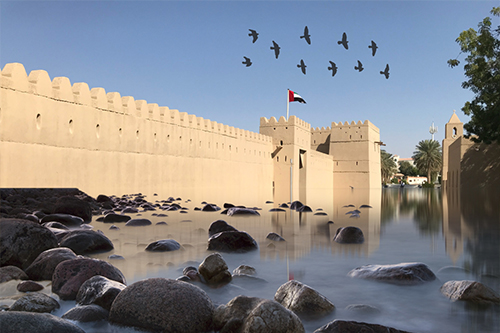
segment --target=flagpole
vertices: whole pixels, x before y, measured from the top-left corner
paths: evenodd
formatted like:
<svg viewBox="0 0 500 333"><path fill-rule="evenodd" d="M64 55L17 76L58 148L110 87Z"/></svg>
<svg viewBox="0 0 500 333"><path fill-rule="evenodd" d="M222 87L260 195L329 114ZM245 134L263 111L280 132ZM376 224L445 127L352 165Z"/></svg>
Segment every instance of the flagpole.
<svg viewBox="0 0 500 333"><path fill-rule="evenodd" d="M287 114L286 119L288 122L289 116L289 89L287 89Z"/></svg>

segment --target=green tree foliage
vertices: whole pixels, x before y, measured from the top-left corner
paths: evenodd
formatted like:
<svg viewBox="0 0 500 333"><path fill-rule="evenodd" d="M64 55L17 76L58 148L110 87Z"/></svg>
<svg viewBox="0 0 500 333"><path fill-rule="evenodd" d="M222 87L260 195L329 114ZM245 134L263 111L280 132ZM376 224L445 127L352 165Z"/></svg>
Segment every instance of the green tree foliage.
<svg viewBox="0 0 500 333"><path fill-rule="evenodd" d="M471 120L463 126L469 134L473 134L478 136L470 138L476 142L484 142L488 144L494 142L500 143L500 24L496 29L492 30L492 19L487 17L478 25L479 29L478 33L472 28L462 32L456 40L461 49L461 53L469 54L465 59L466 63L464 66L465 75L468 79L461 84L464 89L470 89L475 95L473 100L465 104L462 110L465 114L471 116ZM451 68L459 65L459 59L451 59L447 61ZM500 7L496 7L491 10L491 14L500 18Z"/></svg>
<svg viewBox="0 0 500 333"><path fill-rule="evenodd" d="M389 181L392 176L397 172L397 167L392 157L392 154L388 153L384 150L381 150L380 159L381 157L381 170L382 182L385 184Z"/></svg>
<svg viewBox="0 0 500 333"><path fill-rule="evenodd" d="M419 170L409 162L407 161L401 161L399 167L399 172L406 176L418 176L419 174Z"/></svg>
<svg viewBox="0 0 500 333"><path fill-rule="evenodd" d="M431 176L441 170L442 164L442 151L441 146L438 141L432 140L422 140L417 145L412 157L418 169L426 172L428 181L432 184L433 180Z"/></svg>

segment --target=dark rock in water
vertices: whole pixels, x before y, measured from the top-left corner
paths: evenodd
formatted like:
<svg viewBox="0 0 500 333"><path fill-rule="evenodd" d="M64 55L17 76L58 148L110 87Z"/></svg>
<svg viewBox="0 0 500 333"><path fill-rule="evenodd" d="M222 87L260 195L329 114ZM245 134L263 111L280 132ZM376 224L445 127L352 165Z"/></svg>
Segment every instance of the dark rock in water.
<svg viewBox="0 0 500 333"><path fill-rule="evenodd" d="M32 221L16 219L0 219L0 266L6 266L11 265L19 267L23 269L27 268L40 253L48 249L58 247L58 241L55 235L48 229Z"/></svg>
<svg viewBox="0 0 500 333"><path fill-rule="evenodd" d="M108 259L121 260L126 259L123 256L114 254L109 256L108 255Z"/></svg>
<svg viewBox="0 0 500 333"><path fill-rule="evenodd" d="M348 274L348 276L356 278L371 279L383 282L406 285L414 285L435 280L437 278L432 271L424 263L399 263L401 264L387 265L365 265L352 270Z"/></svg>
<svg viewBox="0 0 500 333"><path fill-rule="evenodd" d="M96 259L84 258L77 258L75 259L67 260L60 263L55 270L52 279L52 292L56 293L63 300L74 300L82 284L90 278L97 275L101 275L109 279L125 284L125 278L119 270L105 261Z"/></svg>
<svg viewBox="0 0 500 333"><path fill-rule="evenodd" d="M351 304L346 307L346 310L354 311L360 313L367 315L373 314L371 315L379 314L382 312L377 308L373 306L362 304Z"/></svg>
<svg viewBox="0 0 500 333"><path fill-rule="evenodd" d="M230 301L225 305L221 305L215 310L214 319L214 330L222 332L243 332L247 333L270 332L305 333L305 330L300 320L294 313L275 301L255 297L237 296Z"/></svg>
<svg viewBox="0 0 500 333"><path fill-rule="evenodd" d="M101 194L97 196L96 201L100 203L107 202L108 202L112 201L110 197L109 197L105 195Z"/></svg>
<svg viewBox="0 0 500 333"><path fill-rule="evenodd" d="M334 222L332 221L328 221L327 224L334 224Z"/></svg>
<svg viewBox="0 0 500 333"><path fill-rule="evenodd" d="M270 212L286 212L286 210L279 208L273 208L268 211Z"/></svg>
<svg viewBox="0 0 500 333"><path fill-rule="evenodd" d="M162 222L157 222L156 225L166 225L168 224L164 221L160 221Z"/></svg>
<svg viewBox="0 0 500 333"><path fill-rule="evenodd" d="M269 233L266 237L268 239L275 241L285 241L285 239L278 234L273 232Z"/></svg>
<svg viewBox="0 0 500 333"><path fill-rule="evenodd" d="M131 326L150 331L175 332L191 333L208 332L212 330L212 321L214 310L212 302L204 291L190 283L162 278L151 278L136 282L125 289L118 295L112 305L109 317L110 322L125 326Z"/></svg>
<svg viewBox="0 0 500 333"><path fill-rule="evenodd" d="M297 208L298 213L299 212L313 212L313 210L311 209L312 208L306 205L304 205Z"/></svg>
<svg viewBox="0 0 500 333"><path fill-rule="evenodd" d="M226 215L227 215L229 210L230 209L226 209L224 210L219 214Z"/></svg>
<svg viewBox="0 0 500 333"><path fill-rule="evenodd" d="M121 212L122 214L129 213L137 213L140 211L136 208L132 207L128 207L124 208Z"/></svg>
<svg viewBox="0 0 500 333"><path fill-rule="evenodd" d="M255 268L247 265L241 265L234 269L233 271L233 275L245 274L248 275L255 275L256 273L256 272Z"/></svg>
<svg viewBox="0 0 500 333"><path fill-rule="evenodd" d="M109 316L109 311L95 304L85 305L76 307L71 309L64 314L63 314L61 318L68 320L83 322L91 322L103 320L107 320Z"/></svg>
<svg viewBox="0 0 500 333"><path fill-rule="evenodd" d="M28 312L49 313L60 307L59 303L53 298L42 293L34 292L21 297L10 307L9 311L23 311Z"/></svg>
<svg viewBox="0 0 500 333"><path fill-rule="evenodd" d="M291 203L290 208L290 209L294 210L298 210L300 207L305 206L299 201L295 201Z"/></svg>
<svg viewBox="0 0 500 333"><path fill-rule="evenodd" d="M69 228L65 225L59 222L51 221L53 222L46 222L41 225L47 228L54 228L64 230L69 230Z"/></svg>
<svg viewBox="0 0 500 333"><path fill-rule="evenodd" d="M32 214L21 214L20 218L32 221L39 224L40 220L36 215Z"/></svg>
<svg viewBox="0 0 500 333"><path fill-rule="evenodd" d="M221 232L210 237L208 241L208 250L226 252L246 252L254 250L258 248L256 241L247 233L242 231L224 231L226 232Z"/></svg>
<svg viewBox="0 0 500 333"><path fill-rule="evenodd" d="M10 266L12 265L8 266L0 267L0 283L6 282L12 280L28 280L28 276L23 270L16 266Z"/></svg>
<svg viewBox="0 0 500 333"><path fill-rule="evenodd" d="M275 294L274 299L276 301L299 316L312 316L316 317L325 315L333 311L335 308L334 304L329 301L326 297L322 295L312 288L298 281L292 280L280 286Z"/></svg>
<svg viewBox="0 0 500 333"><path fill-rule="evenodd" d="M225 209L231 208L236 206L230 203L224 203L223 208L227 208Z"/></svg>
<svg viewBox="0 0 500 333"><path fill-rule="evenodd" d="M172 239L166 239L162 240L159 240L151 243L147 246L145 250L147 251L158 252L163 252L179 250L181 246L178 242Z"/></svg>
<svg viewBox="0 0 500 333"><path fill-rule="evenodd" d="M362 332L371 333L369 332L378 333L408 333L410 332L400 330L390 327L375 324L360 322L339 320L335 320L327 324L314 331L314 333L332 333L355 332Z"/></svg>
<svg viewBox="0 0 500 333"><path fill-rule="evenodd" d="M207 204L200 210L205 211L217 211L221 210L221 208L215 205L211 204Z"/></svg>
<svg viewBox="0 0 500 333"><path fill-rule="evenodd" d="M57 265L63 261L71 259L75 259L77 256L70 248L61 247L47 250L41 253L25 271L29 278L36 281L48 280L52 280L52 276Z"/></svg>
<svg viewBox="0 0 500 333"><path fill-rule="evenodd" d="M148 219L131 219L124 225L127 226L145 226L150 225L153 223Z"/></svg>
<svg viewBox="0 0 500 333"><path fill-rule="evenodd" d="M320 212L322 211L314 213L314 215L321 216L327 216L328 214L324 212Z"/></svg>
<svg viewBox="0 0 500 333"><path fill-rule="evenodd" d="M255 215L260 216L260 213L257 211L253 209L246 208L242 208L232 207L234 208L229 208L227 214L228 216L239 215Z"/></svg>
<svg viewBox="0 0 500 333"><path fill-rule="evenodd" d="M222 220L217 220L210 225L208 232L209 237L210 237L218 233L226 231L238 231L237 229L230 225L226 222Z"/></svg>
<svg viewBox="0 0 500 333"><path fill-rule="evenodd" d="M23 292L32 292L39 291L45 288L44 287L44 286L34 281L28 280L29 281L24 281L18 284L16 288L18 291Z"/></svg>
<svg viewBox="0 0 500 333"><path fill-rule="evenodd" d="M195 206L194 211L201 211L201 208L197 207L196 208Z"/></svg>
<svg viewBox="0 0 500 333"><path fill-rule="evenodd" d="M481 283L473 281L464 280L462 281L449 281L443 284L443 285L440 289L441 293L453 301L460 300L478 304L500 304L500 296L493 290Z"/></svg>
<svg viewBox="0 0 500 333"><path fill-rule="evenodd" d="M232 281L232 274L228 271L228 267L222 256L218 253L213 253L205 258L203 262L199 265L198 270L199 274L204 278L207 284L218 287L224 285Z"/></svg>
<svg viewBox="0 0 500 333"><path fill-rule="evenodd" d="M180 280L190 282L192 281L196 281L201 282L200 274L198 272L197 268L193 266L188 266L183 269L183 276L187 278L187 281L186 279L182 279Z"/></svg>
<svg viewBox="0 0 500 333"><path fill-rule="evenodd" d="M364 204L359 207L360 208L372 208L372 206Z"/></svg>
<svg viewBox="0 0 500 333"><path fill-rule="evenodd" d="M110 226L109 230L120 230L120 228L115 225L111 225L113 226Z"/></svg>
<svg viewBox="0 0 500 333"><path fill-rule="evenodd" d="M157 217L168 217L168 215L166 214L160 213L162 214L157 214Z"/></svg>
<svg viewBox="0 0 500 333"><path fill-rule="evenodd" d="M178 213L182 213L185 214L189 212L185 210L184 210L182 210Z"/></svg>
<svg viewBox="0 0 500 333"><path fill-rule="evenodd" d="M127 215L118 214L112 213L105 215L103 222L106 223L112 223L127 222L127 221L131 220L131 217Z"/></svg>
<svg viewBox="0 0 500 333"><path fill-rule="evenodd" d="M266 201L265 204L272 204L275 202L271 201Z"/></svg>
<svg viewBox="0 0 500 333"><path fill-rule="evenodd" d="M289 208L289 207L286 203L282 203L279 207L284 208Z"/></svg>
<svg viewBox="0 0 500 333"><path fill-rule="evenodd" d="M60 246L69 248L77 254L86 254L90 253L110 251L114 248L112 242L105 235L100 232L89 230L75 230L71 231L62 238L60 242Z"/></svg>
<svg viewBox="0 0 500 333"><path fill-rule="evenodd" d="M47 313L36 313L12 311L0 311L0 327L2 333L61 333L84 333L86 332L74 324L68 321Z"/></svg>
<svg viewBox="0 0 500 333"><path fill-rule="evenodd" d="M54 209L54 214L69 214L75 216L81 217L85 222L91 222L92 218L92 209L89 203L72 196L67 196L59 198Z"/></svg>
<svg viewBox="0 0 500 333"><path fill-rule="evenodd" d="M362 230L356 227L352 226L347 226L349 227L339 228L337 231L335 236L333 240L338 243L349 244L360 244L364 242L364 236Z"/></svg>
<svg viewBox="0 0 500 333"><path fill-rule="evenodd" d="M116 297L126 286L120 282L114 281L100 275L96 275L84 282L79 289L76 298L76 303L79 305L84 305L95 304L109 311L113 302Z"/></svg>

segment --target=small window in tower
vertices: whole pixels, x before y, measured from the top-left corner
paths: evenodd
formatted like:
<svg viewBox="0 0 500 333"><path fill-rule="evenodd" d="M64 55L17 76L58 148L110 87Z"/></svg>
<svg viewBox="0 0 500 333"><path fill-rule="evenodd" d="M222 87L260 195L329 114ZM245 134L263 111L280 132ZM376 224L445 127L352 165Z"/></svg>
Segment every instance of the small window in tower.
<svg viewBox="0 0 500 333"><path fill-rule="evenodd" d="M280 143L281 146L283 146L283 140L281 140Z"/></svg>

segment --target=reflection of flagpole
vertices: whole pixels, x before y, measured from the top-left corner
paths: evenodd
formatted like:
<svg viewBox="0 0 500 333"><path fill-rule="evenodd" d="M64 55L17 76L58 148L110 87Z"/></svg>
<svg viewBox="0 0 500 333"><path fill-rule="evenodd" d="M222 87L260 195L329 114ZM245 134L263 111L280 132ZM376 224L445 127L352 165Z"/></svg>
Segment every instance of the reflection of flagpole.
<svg viewBox="0 0 500 333"><path fill-rule="evenodd" d="M289 116L289 89L287 89L287 112L286 119L288 122Z"/></svg>

